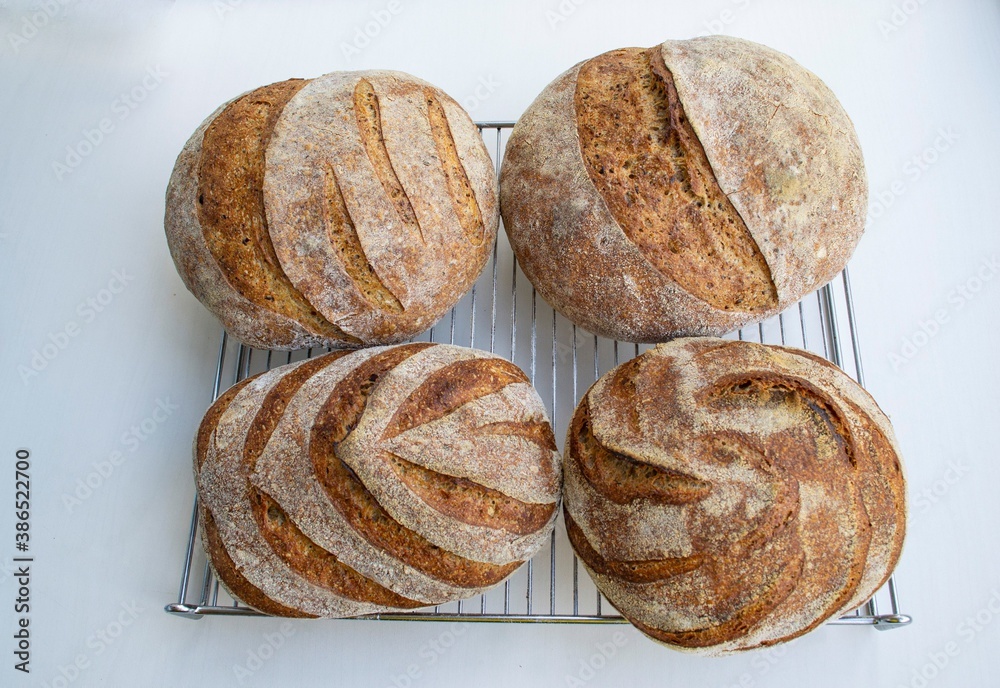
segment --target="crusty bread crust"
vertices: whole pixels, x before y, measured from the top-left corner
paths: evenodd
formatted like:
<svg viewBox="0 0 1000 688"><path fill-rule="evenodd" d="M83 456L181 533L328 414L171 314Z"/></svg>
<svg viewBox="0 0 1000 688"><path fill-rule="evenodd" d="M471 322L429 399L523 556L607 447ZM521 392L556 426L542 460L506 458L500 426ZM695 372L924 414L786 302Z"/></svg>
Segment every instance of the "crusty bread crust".
<svg viewBox="0 0 1000 688"><path fill-rule="evenodd" d="M259 348L295 349L325 345L327 340L318 333L308 331L299 323L281 314L250 301L230 283L207 245L199 219L197 202L199 181L197 173L201 157L204 133L217 116L230 103L226 103L209 116L189 138L177 159L167 187L164 225L169 248L178 272L189 291L219 319L227 331L248 345Z"/></svg>
<svg viewBox="0 0 1000 688"><path fill-rule="evenodd" d="M542 296L569 319L592 332L624 341L657 342L683 335L720 334L776 314L833 277L846 264L863 230L868 188L860 148L852 124L833 94L812 74L783 54L741 39L708 37L684 41L670 41L649 50L624 49L578 64L552 82L520 118L507 145L501 176L501 205L505 228L522 269Z"/></svg>
<svg viewBox="0 0 1000 688"><path fill-rule="evenodd" d="M397 71L338 72L305 82L292 80L262 87L230 101L202 123L180 153L168 186L165 225L170 252L188 289L241 341L259 348L296 349L311 346L342 348L401 342L433 326L471 287L490 256L499 222L498 195L492 162L474 123L452 98L428 83Z"/></svg>
<svg viewBox="0 0 1000 688"><path fill-rule="evenodd" d="M571 542L600 589L623 615L651 637L679 649L722 654L785 642L866 601L887 579L900 555L905 531L905 481L890 423L868 394L833 364L800 350L709 338L694 338L665 343L602 377L584 396L570 426L565 459L565 509Z"/></svg>
<svg viewBox="0 0 1000 688"><path fill-rule="evenodd" d="M277 123L266 156L264 195L275 251L288 277L329 321L368 344L398 343L426 329L446 313L471 286L488 259L499 220L494 178L488 153L472 121L445 93L425 82L398 72L371 71L333 73L313 80L290 101ZM430 116L444 111L445 122ZM451 159L442 158L441 151L452 153Z"/></svg>
<svg viewBox="0 0 1000 688"><path fill-rule="evenodd" d="M202 538L219 578L234 596L269 614L335 617L397 610L461 599L485 591L511 574L551 536L561 492L561 462L541 400L516 365L491 354L453 346L416 343L335 353L269 371L224 394L208 411L196 439L196 472L206 525Z"/></svg>

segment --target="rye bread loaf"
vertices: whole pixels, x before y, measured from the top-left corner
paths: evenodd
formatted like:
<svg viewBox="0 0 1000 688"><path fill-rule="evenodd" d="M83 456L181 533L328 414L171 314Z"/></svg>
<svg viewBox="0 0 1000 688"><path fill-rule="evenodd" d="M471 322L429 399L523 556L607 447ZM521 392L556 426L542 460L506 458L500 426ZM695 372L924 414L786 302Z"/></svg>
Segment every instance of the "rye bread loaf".
<svg viewBox="0 0 1000 688"><path fill-rule="evenodd" d="M862 604L887 580L900 554L905 531L905 482L890 422L867 393L836 366L803 350L711 338L686 338L663 344L607 373L583 396L570 426L564 463L564 510L570 541L600 590L628 620L653 639L682 650L720 655L788 641Z"/></svg>
<svg viewBox="0 0 1000 688"><path fill-rule="evenodd" d="M399 71L336 72L311 80L294 79L257 88L223 105L195 131L178 158L167 189L165 228L172 256L185 285L241 341L260 348L294 349L309 346L344 348L403 341L434 325L470 288L490 255L499 220L496 181L492 162L474 123L456 102L436 87Z"/></svg>
<svg viewBox="0 0 1000 688"><path fill-rule="evenodd" d="M195 464L202 514L202 542L221 583L237 598L265 613L287 616L341 617L435 605L481 593L508 577L548 539L557 515L561 486L560 460L542 402L518 367L492 354L454 346L416 343L331 354L271 370L224 393L206 413L195 442Z"/></svg>
<svg viewBox="0 0 1000 688"><path fill-rule="evenodd" d="M860 148L852 123L833 94L817 77L780 52L740 39L715 36L612 51L578 64L553 81L518 120L506 149L501 175L501 208L505 227L522 269L542 296L569 319L594 333L626 341L656 342L687 334L718 334L771 317L835 276L845 265L863 231L867 205L867 182Z"/></svg>

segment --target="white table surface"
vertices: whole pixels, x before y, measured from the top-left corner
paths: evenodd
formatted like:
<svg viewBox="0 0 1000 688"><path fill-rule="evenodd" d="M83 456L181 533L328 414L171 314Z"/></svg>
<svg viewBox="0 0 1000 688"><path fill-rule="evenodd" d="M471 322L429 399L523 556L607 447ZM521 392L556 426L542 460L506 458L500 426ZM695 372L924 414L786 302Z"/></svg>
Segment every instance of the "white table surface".
<svg viewBox="0 0 1000 688"><path fill-rule="evenodd" d="M176 155L195 126L224 99L267 82L337 70L381 67L404 70L435 83L471 107L475 119L515 119L550 80L577 61L613 48L718 32L754 39L788 53L826 80L850 113L864 147L875 214L851 264L868 387L891 416L905 453L912 501L911 531L897 572L904 609L916 623L894 632L825 626L783 651L711 660L670 652L627 627L471 625L442 653L431 644L448 629L436 624L338 621L292 623L282 644L244 685L400 686L410 664L420 671L410 686L580 686L581 666L617 633L624 644L583 684L597 686L924 685L998 685L1000 557L997 553L1000 469L995 453L1000 377L995 357L1000 299L997 199L1000 175L1000 4L984 0L846 0L804 3L796 0L457 2L398 0L397 12L356 55L343 50L386 3L149 2L143 10L105 2L64 5L54 0L47 11L38 3L0 2L0 265L6 298L0 299L3 485L0 491L0 558L13 557L13 453L21 446L32 452L32 673L27 678L12 669L14 578L0 573L0 685L153 686L238 685L234 667L281 628L283 621L216 618L193 623L164 614L161 606L175 598L193 491L189 457L192 434L209 400L219 327L184 288L170 259L162 231L164 189ZM64 496L117 450L123 458L87 499L67 507ZM68 326L72 334L39 374L23 379L18 369ZM69 172L54 169L105 117L107 133ZM141 441L128 434L162 403L170 410ZM85 666L72 681L60 679L80 655ZM126 103L120 95L134 91L141 102ZM86 302L104 297L99 313Z"/></svg>

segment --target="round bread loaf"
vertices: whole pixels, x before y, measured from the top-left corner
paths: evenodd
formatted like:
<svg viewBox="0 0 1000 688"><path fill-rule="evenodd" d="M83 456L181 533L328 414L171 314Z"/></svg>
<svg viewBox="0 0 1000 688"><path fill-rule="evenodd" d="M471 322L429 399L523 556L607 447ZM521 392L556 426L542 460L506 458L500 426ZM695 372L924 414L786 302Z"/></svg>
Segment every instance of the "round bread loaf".
<svg viewBox="0 0 1000 688"><path fill-rule="evenodd" d="M868 394L836 366L803 350L712 338L688 338L661 345L607 373L585 394L570 425L564 468L564 511L570 540L597 586L622 614L645 634L674 648L710 654L725 654L785 642L861 605L885 583L900 555L905 529L905 482L891 424Z"/></svg>
<svg viewBox="0 0 1000 688"><path fill-rule="evenodd" d="M295 349L313 345L343 348L403 341L434 325L471 287L491 253L499 219L493 163L475 126L465 111L442 90L402 72L338 72L310 80L294 79L258 88L234 99L212 114L193 134L178 157L167 191L165 226L171 253L185 285L239 340L259 348Z"/></svg>
<svg viewBox="0 0 1000 688"><path fill-rule="evenodd" d="M578 64L552 82L520 118L507 145L501 175L501 207L505 228L522 269L541 295L568 319L597 334L633 342L661 342L679 335L720 334L776 314L836 275L846 264L863 231L867 206L867 183L861 152L853 125L833 94L817 77L780 52L740 39L715 36L612 51Z"/></svg>
<svg viewBox="0 0 1000 688"><path fill-rule="evenodd" d="M523 372L512 363L491 354L455 346L416 343L330 354L274 369L232 387L210 407L198 431L195 447L195 466L201 509L202 540L219 581L237 598L261 612L285 616L344 617L442 604L484 592L510 575L549 538L556 518L561 488L560 459L543 404Z"/></svg>

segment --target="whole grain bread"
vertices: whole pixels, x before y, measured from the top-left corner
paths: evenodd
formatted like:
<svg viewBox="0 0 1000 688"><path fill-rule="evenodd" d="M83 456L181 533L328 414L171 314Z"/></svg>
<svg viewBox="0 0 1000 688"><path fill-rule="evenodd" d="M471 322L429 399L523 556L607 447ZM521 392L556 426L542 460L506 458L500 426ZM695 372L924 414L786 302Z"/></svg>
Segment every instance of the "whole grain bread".
<svg viewBox="0 0 1000 688"><path fill-rule="evenodd" d="M679 335L719 334L774 315L830 279L846 264L863 231L867 202L867 182L859 144L851 122L832 92L814 75L778 51L741 39L716 36L669 42L649 49L629 48L612 51L576 65L551 83L520 118L507 145L501 176L501 208L507 233L522 269L542 296L572 321L597 334L628 341L659 342Z"/></svg>
<svg viewBox="0 0 1000 688"><path fill-rule="evenodd" d="M470 289L492 250L499 219L496 182L490 157L471 118L451 98L430 84L398 71L337 72L311 80L294 79L258 88L227 103L198 127L179 157L168 187L165 225L172 254L185 285L241 340L256 347L290 349L314 346L345 348L402 341L430 327Z"/></svg>
<svg viewBox="0 0 1000 688"><path fill-rule="evenodd" d="M419 343L335 353L272 370L223 395L208 411L196 439L196 471L203 513L203 542L218 576L234 596L267 614L342 617L440 604L483 592L510 575L548 539L556 519L561 488L561 467L550 425L539 397L517 366L490 354L454 346Z"/></svg>
<svg viewBox="0 0 1000 688"><path fill-rule="evenodd" d="M723 655L788 641L863 603L886 581L900 555L905 531L905 482L891 424L869 395L837 367L805 351L716 338L682 338L659 346L606 374L584 395L570 425L565 460L565 514L570 541L599 588L625 617L650 637L678 649Z"/></svg>

